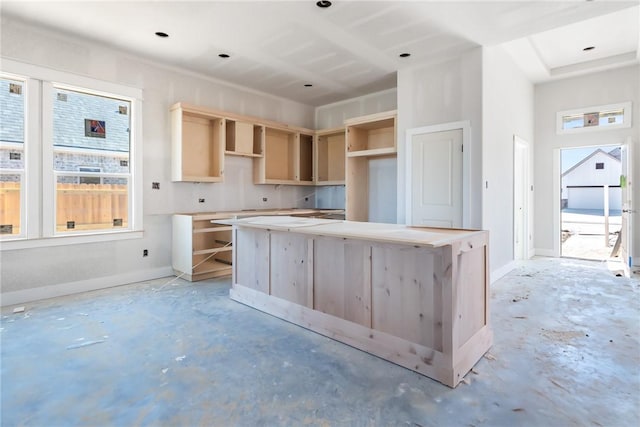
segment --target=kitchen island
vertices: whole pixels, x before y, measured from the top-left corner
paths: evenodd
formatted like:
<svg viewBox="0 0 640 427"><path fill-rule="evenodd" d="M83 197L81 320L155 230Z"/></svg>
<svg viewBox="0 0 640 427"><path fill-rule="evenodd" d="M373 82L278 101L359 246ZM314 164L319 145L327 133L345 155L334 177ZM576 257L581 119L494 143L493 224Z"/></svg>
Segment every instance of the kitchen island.
<svg viewBox="0 0 640 427"><path fill-rule="evenodd" d="M314 218L261 216L231 221L233 225L233 262L231 298L242 303L365 351L439 381L454 388L491 346L493 338L489 320L488 231L411 227L402 225L344 221Z"/></svg>

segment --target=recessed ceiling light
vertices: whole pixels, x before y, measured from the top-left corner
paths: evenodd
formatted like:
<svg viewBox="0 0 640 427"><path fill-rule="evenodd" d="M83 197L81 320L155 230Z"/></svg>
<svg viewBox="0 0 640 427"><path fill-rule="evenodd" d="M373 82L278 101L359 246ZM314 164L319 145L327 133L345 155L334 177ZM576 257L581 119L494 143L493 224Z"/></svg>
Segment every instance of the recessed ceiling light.
<svg viewBox="0 0 640 427"><path fill-rule="evenodd" d="M400 56L398 57L405 58L411 56L411 54L409 53L402 53L398 55Z"/></svg>
<svg viewBox="0 0 640 427"><path fill-rule="evenodd" d="M303 87L312 87L313 85L308 83L303 85L305 86Z"/></svg>
<svg viewBox="0 0 640 427"><path fill-rule="evenodd" d="M228 58L231 56L225 53L222 53L218 55L221 58Z"/></svg>
<svg viewBox="0 0 640 427"><path fill-rule="evenodd" d="M169 35L167 33L163 32L155 32L155 35L159 37L164 38L169 37Z"/></svg>
<svg viewBox="0 0 640 427"><path fill-rule="evenodd" d="M589 51L595 49L595 46L590 46L583 48L583 51Z"/></svg>
<svg viewBox="0 0 640 427"><path fill-rule="evenodd" d="M327 8L331 6L332 4L332 2L327 0L321 0L316 2L316 5L321 8Z"/></svg>

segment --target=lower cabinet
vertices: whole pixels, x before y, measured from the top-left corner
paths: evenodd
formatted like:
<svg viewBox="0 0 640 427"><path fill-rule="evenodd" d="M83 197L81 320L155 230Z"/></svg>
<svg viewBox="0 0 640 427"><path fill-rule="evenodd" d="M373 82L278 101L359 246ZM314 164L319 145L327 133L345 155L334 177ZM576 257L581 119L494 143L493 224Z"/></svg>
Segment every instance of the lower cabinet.
<svg viewBox="0 0 640 427"><path fill-rule="evenodd" d="M172 233L173 237L172 262L174 273L178 276L190 281L194 281L230 275L232 256L231 226L213 223L210 221L223 218L216 214L178 214L173 216Z"/></svg>

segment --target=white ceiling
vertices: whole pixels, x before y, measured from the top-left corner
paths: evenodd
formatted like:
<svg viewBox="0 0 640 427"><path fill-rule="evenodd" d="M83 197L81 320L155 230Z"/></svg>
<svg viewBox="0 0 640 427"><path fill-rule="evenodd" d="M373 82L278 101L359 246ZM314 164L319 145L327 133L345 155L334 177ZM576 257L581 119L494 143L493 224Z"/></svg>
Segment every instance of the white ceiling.
<svg viewBox="0 0 640 427"><path fill-rule="evenodd" d="M160 62L311 105L321 105L396 86L396 70L420 64L441 62L480 45L491 46L501 43L535 82L639 61L639 42L640 0L494 1L380 1L334 0L330 9L317 8L315 0L275 1L68 1L1 1L0 12L7 19L20 19L114 47ZM158 38L156 31L168 32L169 38ZM592 52L581 51L588 45L597 46ZM407 58L398 57L404 51L412 54ZM217 56L221 53L230 54L226 60Z"/></svg>

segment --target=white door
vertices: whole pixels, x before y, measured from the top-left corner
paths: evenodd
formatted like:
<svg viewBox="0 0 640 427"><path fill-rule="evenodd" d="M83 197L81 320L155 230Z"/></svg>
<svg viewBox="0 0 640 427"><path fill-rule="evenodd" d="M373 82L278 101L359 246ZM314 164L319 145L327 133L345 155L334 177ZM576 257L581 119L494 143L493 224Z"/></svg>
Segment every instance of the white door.
<svg viewBox="0 0 640 427"><path fill-rule="evenodd" d="M416 225L422 225L438 227L459 228L463 226L462 216L463 208L462 165L463 133L461 128L447 131L412 134L411 139L411 172L412 176L411 195L411 224Z"/></svg>
<svg viewBox="0 0 640 427"><path fill-rule="evenodd" d="M514 260L528 259L528 249L529 245L528 238L528 208L529 168L528 169L529 159L528 144L523 140L514 135Z"/></svg>
<svg viewBox="0 0 640 427"><path fill-rule="evenodd" d="M622 202L621 225L621 237L620 256L625 267L625 273L629 277L632 260L631 248L632 224L629 217L633 213L632 198L633 191L631 187L632 165L632 144L629 142L621 146L621 196Z"/></svg>

